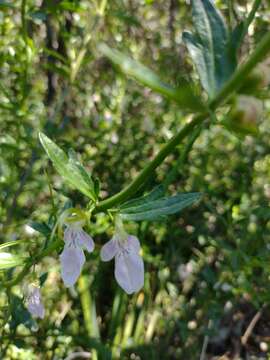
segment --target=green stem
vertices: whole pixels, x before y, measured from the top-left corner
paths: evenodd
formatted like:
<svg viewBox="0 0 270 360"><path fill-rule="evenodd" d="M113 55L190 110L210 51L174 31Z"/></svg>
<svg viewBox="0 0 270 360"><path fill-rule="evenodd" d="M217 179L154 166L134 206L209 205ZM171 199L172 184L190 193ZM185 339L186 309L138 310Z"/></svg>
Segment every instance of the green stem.
<svg viewBox="0 0 270 360"><path fill-rule="evenodd" d="M21 5L21 18L22 34L25 42L25 44L27 40L27 36L26 19L26 0L22 0Z"/></svg>
<svg viewBox="0 0 270 360"><path fill-rule="evenodd" d="M45 257L49 255L60 247L63 241L62 239L58 239L52 243L44 250L33 259L33 258L28 262L26 263L21 271L17 276L17 277L12 280L11 280L0 285L3 286L8 287L8 288L13 286L16 285L21 282L25 276L29 273L29 271L34 264L39 262L40 261Z"/></svg>
<svg viewBox="0 0 270 360"><path fill-rule="evenodd" d="M203 128L202 126L198 126L190 136L186 145L184 149L182 150L178 159L173 167L167 175L164 180L163 183L164 188L167 189L172 182L176 179L179 173L179 169L182 169L184 164L186 163L189 153L190 152L192 148L194 143L201 133L201 132Z"/></svg>
<svg viewBox="0 0 270 360"><path fill-rule="evenodd" d="M79 278L78 284L78 288L80 295L83 317L86 330L89 338L93 337L97 339L100 337L97 318L96 311L96 305L94 300L91 295L90 290L90 285L89 276L83 275ZM98 360L98 353L94 348L92 351L92 360Z"/></svg>
<svg viewBox="0 0 270 360"><path fill-rule="evenodd" d="M125 201L138 191L138 190L143 184L150 176L153 172L184 138L189 134L199 125L204 121L208 114L209 113L205 113L197 116L188 124L177 134L165 145L163 147L153 160L149 163L133 181L124 189L115 195L99 203L96 208L96 211L103 211L113 207L113 206Z"/></svg>

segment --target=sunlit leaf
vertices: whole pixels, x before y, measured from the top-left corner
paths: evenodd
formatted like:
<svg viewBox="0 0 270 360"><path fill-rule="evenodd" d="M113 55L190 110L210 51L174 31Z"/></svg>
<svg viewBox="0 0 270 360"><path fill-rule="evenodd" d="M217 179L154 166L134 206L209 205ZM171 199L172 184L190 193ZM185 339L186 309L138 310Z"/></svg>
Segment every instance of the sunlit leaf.
<svg viewBox="0 0 270 360"><path fill-rule="evenodd" d="M144 203L136 204L136 203L132 206L120 209L120 215L123 219L128 220L138 221L143 220L160 220L165 219L167 215L170 215L178 212L191 205L195 202L200 199L201 195L200 193L189 193L185 194L180 194L170 197L165 197L150 201L145 201Z"/></svg>
<svg viewBox="0 0 270 360"><path fill-rule="evenodd" d="M160 198L164 195L164 189L163 185L160 185L153 189L152 191L145 195L141 197L130 200L122 204L121 203L120 209L124 209L132 207L141 205L151 201L156 200Z"/></svg>
<svg viewBox="0 0 270 360"><path fill-rule="evenodd" d="M1 250L7 247L11 247L17 245L18 245L26 241L29 241L26 239L24 240L18 240L6 242L0 245L0 250Z"/></svg>
<svg viewBox="0 0 270 360"><path fill-rule="evenodd" d="M193 61L197 69L202 85L210 97L212 98L230 77L234 71L236 66L235 58L230 51L228 31L222 16L215 6L212 0L192 0L192 14L195 31L193 34L189 32L184 32L183 37Z"/></svg>
<svg viewBox="0 0 270 360"><path fill-rule="evenodd" d="M20 256L5 252L0 252L0 270L3 270L18 266L18 265L22 265L25 259L21 257Z"/></svg>
<svg viewBox="0 0 270 360"><path fill-rule="evenodd" d="M81 192L95 202L96 196L94 188L94 184L90 175L79 161L73 154L68 158L64 151L59 147L50 139L44 134L40 133L39 135L41 143L45 150L48 156L52 162L55 168L58 172L64 179L70 185Z"/></svg>

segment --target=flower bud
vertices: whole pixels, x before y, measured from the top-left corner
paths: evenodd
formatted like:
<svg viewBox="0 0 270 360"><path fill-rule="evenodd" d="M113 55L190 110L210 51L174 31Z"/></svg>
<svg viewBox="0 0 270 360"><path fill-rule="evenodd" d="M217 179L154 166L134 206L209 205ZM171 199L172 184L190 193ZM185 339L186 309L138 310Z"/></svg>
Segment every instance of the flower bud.
<svg viewBox="0 0 270 360"><path fill-rule="evenodd" d="M223 124L228 128L240 134L247 135L249 134L254 135L258 135L258 121L262 114L263 109L263 105L261 101L254 97L253 96L239 95L236 99L235 103L232 108L228 115L228 117Z"/></svg>

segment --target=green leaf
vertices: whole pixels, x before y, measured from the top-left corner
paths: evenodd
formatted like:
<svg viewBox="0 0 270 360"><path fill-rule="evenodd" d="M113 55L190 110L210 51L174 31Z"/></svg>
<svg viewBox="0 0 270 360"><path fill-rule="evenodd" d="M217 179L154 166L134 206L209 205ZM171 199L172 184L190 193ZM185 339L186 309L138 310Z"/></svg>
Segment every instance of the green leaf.
<svg viewBox="0 0 270 360"><path fill-rule="evenodd" d="M31 228L40 233L46 237L50 235L51 231L50 227L44 222L40 222L30 221L30 223L28 224Z"/></svg>
<svg viewBox="0 0 270 360"><path fill-rule="evenodd" d="M74 152L70 151L70 157L68 158L64 151L59 147L43 133L39 134L40 141L48 156L49 157L58 173L64 178L69 185L78 190L95 202L96 196L94 188L94 184L89 174L78 160L76 157Z"/></svg>
<svg viewBox="0 0 270 360"><path fill-rule="evenodd" d="M243 40L242 35L244 31L245 27L244 28L245 23L243 21L239 23L235 26L235 27L231 33L230 38L230 45L232 49L234 49L235 52L237 52L241 45L241 41Z"/></svg>
<svg viewBox="0 0 270 360"><path fill-rule="evenodd" d="M131 220L135 221L146 220L160 220L165 219L167 215L170 215L180 211L187 207L191 205L201 197L201 193L189 193L185 194L180 194L170 197L165 197L154 200L145 201L144 203L134 204L132 206L120 209L120 216L125 220Z"/></svg>
<svg viewBox="0 0 270 360"><path fill-rule="evenodd" d="M18 266L18 265L22 265L25 259L19 256L11 254L11 253L4 252L0 252L0 270L3 270Z"/></svg>
<svg viewBox="0 0 270 360"><path fill-rule="evenodd" d="M81 9L79 2L69 1L61 1L59 4L60 9L68 11L77 12L79 12Z"/></svg>
<svg viewBox="0 0 270 360"><path fill-rule="evenodd" d="M164 189L163 185L160 185L156 187L150 192L148 194L141 197L130 200L120 205L120 209L123 210L127 208L128 208L141 205L151 201L156 200L160 198L164 195Z"/></svg>
<svg viewBox="0 0 270 360"><path fill-rule="evenodd" d="M13 246L18 245L29 240L26 239L24 240L18 240L6 242L0 245L0 250L4 249L4 248Z"/></svg>
<svg viewBox="0 0 270 360"><path fill-rule="evenodd" d="M48 272L46 272L42 274L39 278L39 282L41 287L43 286L46 281L48 277Z"/></svg>
<svg viewBox="0 0 270 360"><path fill-rule="evenodd" d="M259 217L260 219L265 220L270 220L270 206L263 206L259 207L255 209L254 210L255 215Z"/></svg>
<svg viewBox="0 0 270 360"><path fill-rule="evenodd" d="M192 14L195 30L194 34L187 32L183 33L183 39L186 44L190 54L199 74L202 85L210 97L213 98L218 90L220 89L233 73L236 67L236 62L235 57L231 55L229 43L228 31L222 16L216 8L211 0L192 0Z"/></svg>
<svg viewBox="0 0 270 360"><path fill-rule="evenodd" d="M4 0L0 0L0 10L4 10L10 8L15 8L15 5L10 2Z"/></svg>
<svg viewBox="0 0 270 360"><path fill-rule="evenodd" d="M46 12L40 11L34 11L36 12L32 12L28 14L29 17L35 21L35 20L44 21L46 20L47 16Z"/></svg>
<svg viewBox="0 0 270 360"><path fill-rule="evenodd" d="M11 294L10 302L11 314L11 318L10 325L11 329L15 329L18 325L22 324L30 330L36 327L37 325L35 321L32 317L31 315L26 308L21 298L20 299L17 295Z"/></svg>
<svg viewBox="0 0 270 360"><path fill-rule="evenodd" d="M196 111L200 111L205 109L199 97L195 93L191 85L183 81L183 84L181 88L174 88L170 85L165 83L160 79L158 75L148 68L140 63L132 59L126 55L117 50L109 48L106 44L100 44L99 49L103 55L107 56L113 63L120 67L121 71L127 75L132 77L139 82L164 96L171 100L176 101L179 105L185 109Z"/></svg>

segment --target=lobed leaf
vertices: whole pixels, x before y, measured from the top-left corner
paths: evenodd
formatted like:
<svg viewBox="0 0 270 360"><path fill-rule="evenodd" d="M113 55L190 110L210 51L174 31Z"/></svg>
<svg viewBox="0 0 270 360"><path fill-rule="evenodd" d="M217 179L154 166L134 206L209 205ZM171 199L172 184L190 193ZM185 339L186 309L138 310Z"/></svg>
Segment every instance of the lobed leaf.
<svg viewBox="0 0 270 360"><path fill-rule="evenodd" d="M68 158L64 151L59 147L50 139L44 134L40 133L39 135L40 141L48 156L49 157L58 173L64 178L69 185L78 190L95 202L96 196L94 188L94 184L91 177L76 157L74 152L70 152L70 157Z"/></svg>

